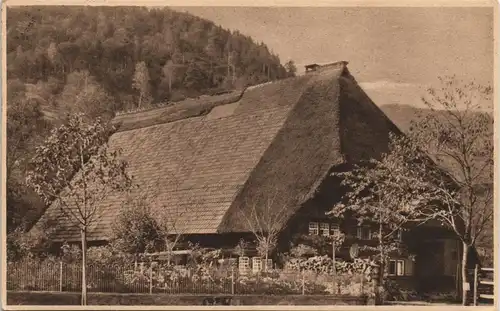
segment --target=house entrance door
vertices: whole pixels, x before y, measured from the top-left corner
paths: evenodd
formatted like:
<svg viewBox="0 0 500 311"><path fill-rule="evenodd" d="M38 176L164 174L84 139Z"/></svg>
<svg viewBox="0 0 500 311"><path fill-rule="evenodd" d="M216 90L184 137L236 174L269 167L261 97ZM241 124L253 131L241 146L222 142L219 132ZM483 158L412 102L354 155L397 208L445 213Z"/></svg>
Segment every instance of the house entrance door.
<svg viewBox="0 0 500 311"><path fill-rule="evenodd" d="M436 284L436 277L438 278L444 274L444 246L443 242L434 240L435 241L426 241L422 242L417 252L416 257L415 273L417 278L419 279L421 290L431 290Z"/></svg>

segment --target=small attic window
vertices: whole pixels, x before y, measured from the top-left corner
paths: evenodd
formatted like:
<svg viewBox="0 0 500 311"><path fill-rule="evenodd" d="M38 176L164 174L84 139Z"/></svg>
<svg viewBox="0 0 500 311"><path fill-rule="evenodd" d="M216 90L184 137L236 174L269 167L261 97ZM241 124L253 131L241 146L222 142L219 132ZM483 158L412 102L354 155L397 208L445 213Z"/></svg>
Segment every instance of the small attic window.
<svg viewBox="0 0 500 311"><path fill-rule="evenodd" d="M306 72L306 73L308 72L315 71L321 66L317 64L310 64L305 66Z"/></svg>
<svg viewBox="0 0 500 311"><path fill-rule="evenodd" d="M233 115L234 111L238 108L239 104L239 102L235 102L233 103L227 104L214 107L206 116L207 121L208 120L217 119L230 116Z"/></svg>

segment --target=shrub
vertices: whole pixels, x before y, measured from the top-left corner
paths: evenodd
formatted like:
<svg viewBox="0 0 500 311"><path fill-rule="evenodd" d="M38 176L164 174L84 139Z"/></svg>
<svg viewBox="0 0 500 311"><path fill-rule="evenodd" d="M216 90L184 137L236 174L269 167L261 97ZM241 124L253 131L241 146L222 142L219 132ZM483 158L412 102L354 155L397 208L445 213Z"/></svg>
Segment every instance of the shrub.
<svg viewBox="0 0 500 311"><path fill-rule="evenodd" d="M402 289L398 283L390 279L385 279L384 282L384 286L382 291L384 300L389 301L407 301L414 300L419 298L419 296L415 290Z"/></svg>

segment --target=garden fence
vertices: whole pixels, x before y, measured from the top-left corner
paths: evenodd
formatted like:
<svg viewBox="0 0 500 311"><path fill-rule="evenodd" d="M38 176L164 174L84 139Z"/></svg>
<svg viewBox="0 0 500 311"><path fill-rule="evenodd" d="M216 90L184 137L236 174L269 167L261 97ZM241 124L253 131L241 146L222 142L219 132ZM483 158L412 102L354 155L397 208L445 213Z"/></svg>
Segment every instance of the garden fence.
<svg viewBox="0 0 500 311"><path fill-rule="evenodd" d="M316 294L360 295L372 292L372 283L367 281L364 274L338 274L334 275L325 272L273 270L266 272L254 273L250 271L244 274L233 268L216 269L200 268L167 268L160 266L114 266L89 264L87 268L87 291L92 292L125 293L143 293L190 294L224 294L228 295L257 294L295 295ZM81 265L77 263L20 261L7 264L7 289L14 291L45 291L76 292L81 291Z"/></svg>
<svg viewBox="0 0 500 311"><path fill-rule="evenodd" d="M479 301L487 301L493 303L494 301L494 288L495 284L493 280L494 278L494 268L490 267L479 267L479 265L476 265L473 271L474 276L473 289L473 304L477 306Z"/></svg>

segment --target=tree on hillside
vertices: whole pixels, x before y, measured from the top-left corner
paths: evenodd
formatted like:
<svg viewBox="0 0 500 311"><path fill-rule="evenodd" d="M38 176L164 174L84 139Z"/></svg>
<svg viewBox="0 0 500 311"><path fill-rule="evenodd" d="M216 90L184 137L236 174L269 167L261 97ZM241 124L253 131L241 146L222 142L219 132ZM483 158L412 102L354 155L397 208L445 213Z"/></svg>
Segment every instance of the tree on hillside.
<svg viewBox="0 0 500 311"><path fill-rule="evenodd" d="M411 130L412 139L424 150L444 169L450 172L454 180L455 187L450 188L447 181L436 175L432 176L435 189L446 202L447 212L440 215L439 219L454 232L463 244L462 263L462 276L463 282L467 282L467 261L469 252L487 232L492 230L493 208L493 117L490 112L480 112L486 108L491 108L492 87L483 86L473 82L465 82L453 76L440 78L441 84L439 88L430 88L423 101L433 113L427 114L414 123ZM465 288L463 289L463 304L467 304ZM419 174L426 174L422 170Z"/></svg>
<svg viewBox="0 0 500 311"><path fill-rule="evenodd" d="M184 81L185 86L196 91L202 91L206 89L209 85L209 78L208 73L200 62L193 61L188 65Z"/></svg>
<svg viewBox="0 0 500 311"><path fill-rule="evenodd" d="M168 85L168 92L169 96L171 95L172 91L172 84L174 80L175 74L175 65L171 59L167 61L163 67L162 70L163 75L167 81Z"/></svg>
<svg viewBox="0 0 500 311"><path fill-rule="evenodd" d="M143 61L136 64L135 71L133 78L133 88L139 92L139 100L138 107L140 107L144 104L149 104L150 100L151 100L150 95L150 81L149 72L145 62Z"/></svg>
<svg viewBox="0 0 500 311"><path fill-rule="evenodd" d="M85 71L75 71L68 75L65 85L57 100L58 108L69 114L81 113L85 115L87 118L94 119L98 117L111 118L114 110L114 100L95 79L88 71L84 70Z"/></svg>
<svg viewBox="0 0 500 311"><path fill-rule="evenodd" d="M16 95L15 88L9 89L9 104L7 108L7 115L8 119L7 126L6 162L7 176L7 189L6 193L7 201L7 231L11 232L17 228L24 228L36 215L38 206L32 196L26 188L23 181L26 168L26 163L29 157L34 152L33 147L40 139L48 129L48 124L43 118L40 101L35 98L26 98L23 86Z"/></svg>
<svg viewBox="0 0 500 311"><path fill-rule="evenodd" d="M82 260L82 305L86 305L87 299L86 267L87 249L87 229L101 217L100 206L110 193L126 191L131 186L131 181L126 171L126 162L120 160L118 151L113 151L108 148L107 142L111 129L107 124L98 119L94 122L88 124L80 113L69 117L68 122L53 130L49 136L41 146L37 147L33 158L30 162L30 168L27 174L26 183L49 205L59 208L68 221L80 230L81 236Z"/></svg>
<svg viewBox="0 0 500 311"><path fill-rule="evenodd" d="M437 195L433 187L426 178L426 174L413 174L415 170L425 170L427 163L425 155L405 138L391 134L389 151L379 159L373 159L357 165L347 171L332 173L341 180L341 185L346 188L346 193L340 202L336 204L328 214L337 217L353 216L362 224L376 227L374 234L378 242L377 247L364 247L369 251L374 251L380 266L379 284L381 284L378 294L382 296L387 278L388 259L394 252L403 250L400 237L402 231L414 226L436 218L441 211L435 203Z"/></svg>
<svg viewBox="0 0 500 311"><path fill-rule="evenodd" d="M293 60L289 60L284 66L288 77L294 77L296 75L297 69L294 61Z"/></svg>

